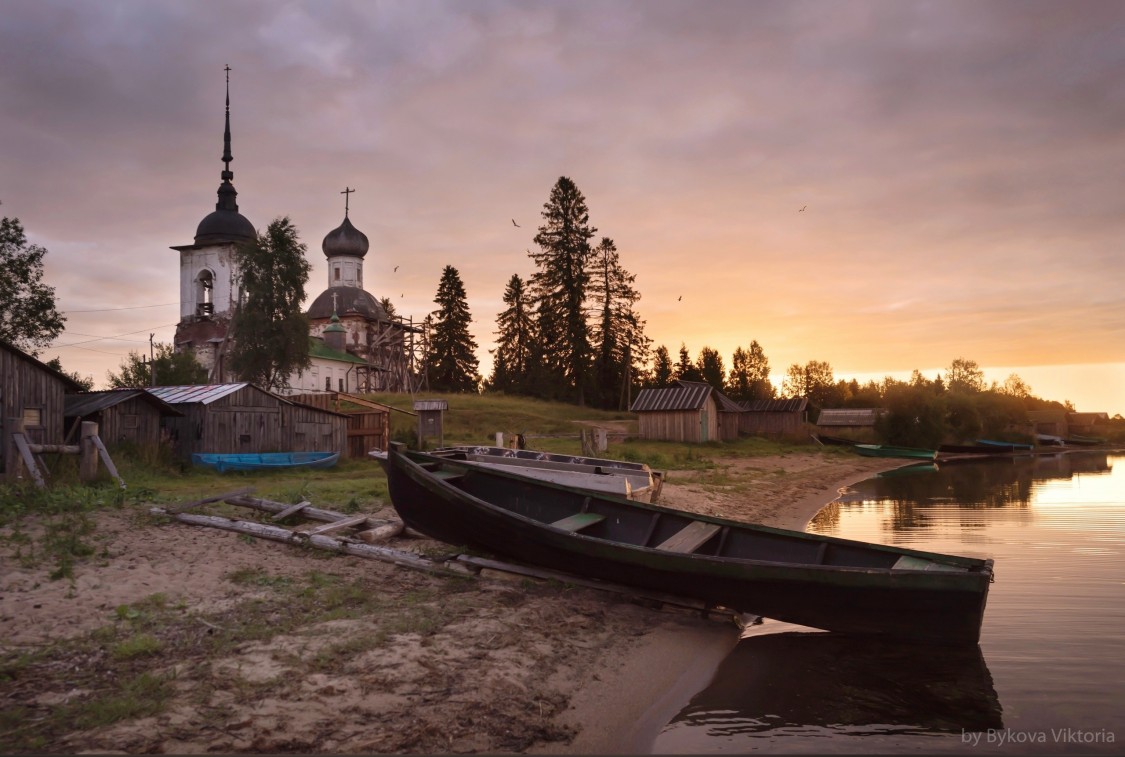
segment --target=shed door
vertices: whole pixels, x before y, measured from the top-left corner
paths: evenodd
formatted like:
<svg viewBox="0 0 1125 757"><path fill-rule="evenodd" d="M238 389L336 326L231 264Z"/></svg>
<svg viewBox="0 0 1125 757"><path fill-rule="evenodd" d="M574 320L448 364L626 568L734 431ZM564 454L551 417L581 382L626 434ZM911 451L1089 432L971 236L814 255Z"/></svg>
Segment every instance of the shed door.
<svg viewBox="0 0 1125 757"><path fill-rule="evenodd" d="M700 411L701 426L700 427L700 441L705 442L709 441L709 419L707 409L705 408Z"/></svg>

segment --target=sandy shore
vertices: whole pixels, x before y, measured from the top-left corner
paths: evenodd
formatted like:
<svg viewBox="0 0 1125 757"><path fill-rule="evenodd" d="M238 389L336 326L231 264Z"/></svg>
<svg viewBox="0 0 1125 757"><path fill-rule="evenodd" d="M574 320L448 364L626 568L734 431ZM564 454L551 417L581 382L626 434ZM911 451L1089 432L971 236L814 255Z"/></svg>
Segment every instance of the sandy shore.
<svg viewBox="0 0 1125 757"><path fill-rule="evenodd" d="M0 752L80 752L469 753L642 753L666 722L702 687L739 636L735 625L681 611L655 609L606 592L510 578L455 581L356 558L319 554L223 532L154 520L141 508L97 513L92 539L96 553L77 564L73 580L50 580L51 566L24 559L10 528L5 529L0 570L0 711L11 714ZM844 486L896 465L849 455L802 452L775 457L734 459L705 474L669 471L662 504L798 530ZM145 697L160 704L100 722L92 714L119 702L140 681L157 688ZM429 554L444 547L424 540L400 539L393 546ZM32 534L37 525L30 520L19 527Z"/></svg>

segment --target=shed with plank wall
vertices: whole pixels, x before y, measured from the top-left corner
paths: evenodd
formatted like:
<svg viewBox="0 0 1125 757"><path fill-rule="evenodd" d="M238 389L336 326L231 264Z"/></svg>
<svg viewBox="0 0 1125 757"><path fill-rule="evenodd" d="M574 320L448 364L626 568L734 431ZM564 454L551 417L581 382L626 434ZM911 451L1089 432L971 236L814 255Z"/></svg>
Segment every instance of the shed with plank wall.
<svg viewBox="0 0 1125 757"><path fill-rule="evenodd" d="M182 418L166 418L164 422L181 457L189 460L194 453L247 453L303 451L326 451L344 453L346 449L347 419L343 414L296 403L246 383L201 386L153 387L148 390L183 413Z"/></svg>
<svg viewBox="0 0 1125 757"><path fill-rule="evenodd" d="M11 471L15 469L15 448L10 438L16 418L23 421L25 435L31 444L63 444L65 435L64 411L66 394L80 391L81 387L73 380L7 342L0 341L0 446L0 470Z"/></svg>
<svg viewBox="0 0 1125 757"><path fill-rule="evenodd" d="M647 388L640 391L630 410L637 414L639 437L646 439L692 442L721 441L736 439L738 435L738 419L741 409L706 383L678 381L676 387L660 388Z"/></svg>

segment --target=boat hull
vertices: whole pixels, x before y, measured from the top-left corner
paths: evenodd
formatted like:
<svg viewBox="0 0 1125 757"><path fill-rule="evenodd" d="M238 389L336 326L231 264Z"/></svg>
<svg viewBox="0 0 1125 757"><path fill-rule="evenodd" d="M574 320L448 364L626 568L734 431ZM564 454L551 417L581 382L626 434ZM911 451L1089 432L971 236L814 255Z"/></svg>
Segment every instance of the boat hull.
<svg viewBox="0 0 1125 757"><path fill-rule="evenodd" d="M601 497L524 478L508 472L461 468L447 461L439 466L444 478L392 449L386 460L391 501L407 526L448 543L476 547L540 566L591 578L703 600L710 604L833 631L901 637L944 643L975 643L978 639L992 571L992 561L938 555L700 516L619 498ZM695 521L719 527L721 535L695 552L682 553L645 545L659 545ZM578 533L549 525L583 511L605 516L594 528ZM929 567L915 570L891 567L905 556ZM814 563L812 556L853 563L849 566ZM723 552L753 555L733 558Z"/></svg>
<svg viewBox="0 0 1125 757"><path fill-rule="evenodd" d="M288 452L286 453L196 453L191 456L193 464L209 467L221 473L231 471L277 470L296 468L326 468L334 466L340 457L338 452Z"/></svg>
<svg viewBox="0 0 1125 757"><path fill-rule="evenodd" d="M861 455L871 457L908 459L933 461L937 455L936 450L929 450L885 445L855 444L854 449Z"/></svg>

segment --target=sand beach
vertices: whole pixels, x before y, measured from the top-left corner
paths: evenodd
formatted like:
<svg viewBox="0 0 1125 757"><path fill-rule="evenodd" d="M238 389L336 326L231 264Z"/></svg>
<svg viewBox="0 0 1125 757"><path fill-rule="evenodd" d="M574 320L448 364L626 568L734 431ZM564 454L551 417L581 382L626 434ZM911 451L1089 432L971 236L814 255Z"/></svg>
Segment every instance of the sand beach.
<svg viewBox="0 0 1125 757"><path fill-rule="evenodd" d="M98 512L92 538L98 552L76 566L71 580L50 580L51 565L31 565L7 548L0 558L0 710L7 713L0 751L159 753L643 753L661 727L707 680L739 636L730 619L702 618L696 612L649 606L616 594L491 572L481 578L455 581L380 562L322 553L152 518L143 507ZM892 461L810 451L722 461L720 472L668 472L661 504L798 530L845 486L899 465ZM423 539L399 538L390 546L429 555L443 545ZM97 717L112 706L128 708L126 717Z"/></svg>

